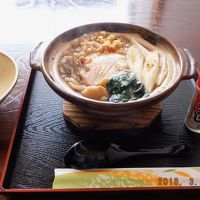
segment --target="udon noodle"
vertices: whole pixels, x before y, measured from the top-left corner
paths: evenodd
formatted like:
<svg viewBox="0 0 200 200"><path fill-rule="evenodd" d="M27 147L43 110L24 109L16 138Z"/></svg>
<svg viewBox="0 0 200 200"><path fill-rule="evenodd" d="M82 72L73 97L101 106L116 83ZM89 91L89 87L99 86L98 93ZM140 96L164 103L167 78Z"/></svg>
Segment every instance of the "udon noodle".
<svg viewBox="0 0 200 200"><path fill-rule="evenodd" d="M161 91L169 85L177 69L173 56L169 51L162 46L154 45L142 38L139 34L117 33L101 31L102 32L92 32L75 39L70 42L60 59L58 65L59 73L65 83L71 88L84 96L95 100L119 102L133 101L156 93Z"/></svg>

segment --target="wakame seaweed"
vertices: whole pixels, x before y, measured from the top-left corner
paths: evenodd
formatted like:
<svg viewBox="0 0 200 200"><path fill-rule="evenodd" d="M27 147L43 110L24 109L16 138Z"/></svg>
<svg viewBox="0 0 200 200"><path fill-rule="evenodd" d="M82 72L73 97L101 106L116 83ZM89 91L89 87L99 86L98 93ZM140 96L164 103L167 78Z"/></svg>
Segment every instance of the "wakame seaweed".
<svg viewBox="0 0 200 200"><path fill-rule="evenodd" d="M112 76L108 83L107 84L107 88L109 93L109 97L108 100L112 102L118 103L119 102L126 102L130 100L135 100L144 96L145 92L144 84L142 83L138 80L137 79L135 75L130 75L129 73L123 72L125 73L120 73Z"/></svg>

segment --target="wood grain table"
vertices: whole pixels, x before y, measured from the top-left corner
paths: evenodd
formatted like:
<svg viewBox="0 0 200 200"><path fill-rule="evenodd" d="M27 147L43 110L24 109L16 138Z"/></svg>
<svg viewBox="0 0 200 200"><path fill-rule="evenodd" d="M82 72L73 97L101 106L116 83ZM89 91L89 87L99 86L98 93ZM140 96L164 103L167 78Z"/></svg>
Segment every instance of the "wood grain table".
<svg viewBox="0 0 200 200"><path fill-rule="evenodd" d="M31 70L29 66L29 54L36 44L42 41L48 40L63 31L76 26L89 23L110 21L131 23L146 27L161 34L169 39L179 47L184 48L188 48L192 53L199 64L200 60L200 21L200 0L101 0L72 0L68 1L60 0L17 0L13 1L0 1L0 23L1 27L0 36L0 50L4 50L12 56L17 61L20 72L18 81L13 91L0 106L0 176L5 173L2 169L8 162L9 145L14 142L17 157L12 157L16 167L13 168L13 174L9 177L12 181L7 184L11 187L31 188L31 184L45 187L49 187L49 183L50 179L43 179L39 184L37 179L32 178L31 183L25 179L21 182L19 177L25 177L32 176L32 172L27 173L27 166L35 167L34 162L38 159L42 159L46 156L46 165L37 166L39 172L41 167L46 167L48 170L53 169L51 157L48 155L55 156L54 152L48 153L48 149L40 156L29 158L30 145L34 145L41 142L36 148L43 150L42 145L47 143L53 147L55 152L58 150L56 145L52 136L54 132L60 145L61 150L65 151L76 137L81 138L82 136L75 136L68 125L63 120L62 112L60 109L62 105L62 99L52 91L38 72L31 74L32 78L26 95L26 90ZM6 198L17 199L28 199L45 198L52 199L56 198L81 199L120 199L124 198L129 199L137 198L142 199L170 199L174 198L191 199L197 199L200 194L198 190L170 191L129 191L125 192L77 193L56 194L36 193L16 193L6 194L2 193L2 199ZM166 112L166 117L171 117L172 120L177 120L177 128L167 130L172 132L168 135L162 135L166 144L178 138L190 144L195 146L196 152L200 152L198 146L200 147L200 136L191 134L184 136L179 135L173 136L173 131L182 130L181 119L176 119L176 116L171 115ZM184 114L190 100L193 88L188 86L187 83L182 83L179 90L182 94L177 112ZM16 138L12 137L16 130L18 122L20 122L18 129ZM197 160L198 156L196 153L190 160ZM59 163L63 155L54 159ZM184 165L191 164L192 162L185 160ZM23 107L23 115L20 119L20 112ZM159 134L155 134L155 138L159 140ZM23 166L21 162L30 161ZM174 95L169 101L173 102ZM185 88L191 91L184 91ZM68 135L66 142L66 134Z"/></svg>

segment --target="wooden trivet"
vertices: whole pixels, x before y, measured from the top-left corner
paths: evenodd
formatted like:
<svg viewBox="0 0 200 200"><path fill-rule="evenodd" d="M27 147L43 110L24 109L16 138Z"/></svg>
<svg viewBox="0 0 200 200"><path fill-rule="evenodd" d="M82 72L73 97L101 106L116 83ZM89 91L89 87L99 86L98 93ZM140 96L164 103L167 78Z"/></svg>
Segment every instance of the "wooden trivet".
<svg viewBox="0 0 200 200"><path fill-rule="evenodd" d="M98 116L91 113L89 113L83 110L77 106L67 101L63 101L63 108L64 118L75 126L81 130L94 130L92 131L99 130L117 130L124 129L139 128L143 128L147 127L159 116L162 111L160 104L156 104L148 107L143 107L142 109L138 110L134 110L134 112L130 114L122 116L112 117L114 116L110 117L103 118Z"/></svg>

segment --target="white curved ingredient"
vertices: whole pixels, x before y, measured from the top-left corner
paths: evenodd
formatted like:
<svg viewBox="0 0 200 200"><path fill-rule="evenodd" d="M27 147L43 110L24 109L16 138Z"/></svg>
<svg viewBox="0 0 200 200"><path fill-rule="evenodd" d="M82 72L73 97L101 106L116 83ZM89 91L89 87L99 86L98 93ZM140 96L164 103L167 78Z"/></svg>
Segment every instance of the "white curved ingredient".
<svg viewBox="0 0 200 200"><path fill-rule="evenodd" d="M142 74L144 66L144 58L140 52L139 49L133 46L132 46L128 49L127 58L128 63L131 73L135 74L140 81L142 81Z"/></svg>
<svg viewBox="0 0 200 200"><path fill-rule="evenodd" d="M151 52L145 57L144 68L143 72L142 77L143 82L148 93L151 93L153 90L158 76L159 68L159 60L158 51L155 51Z"/></svg>

